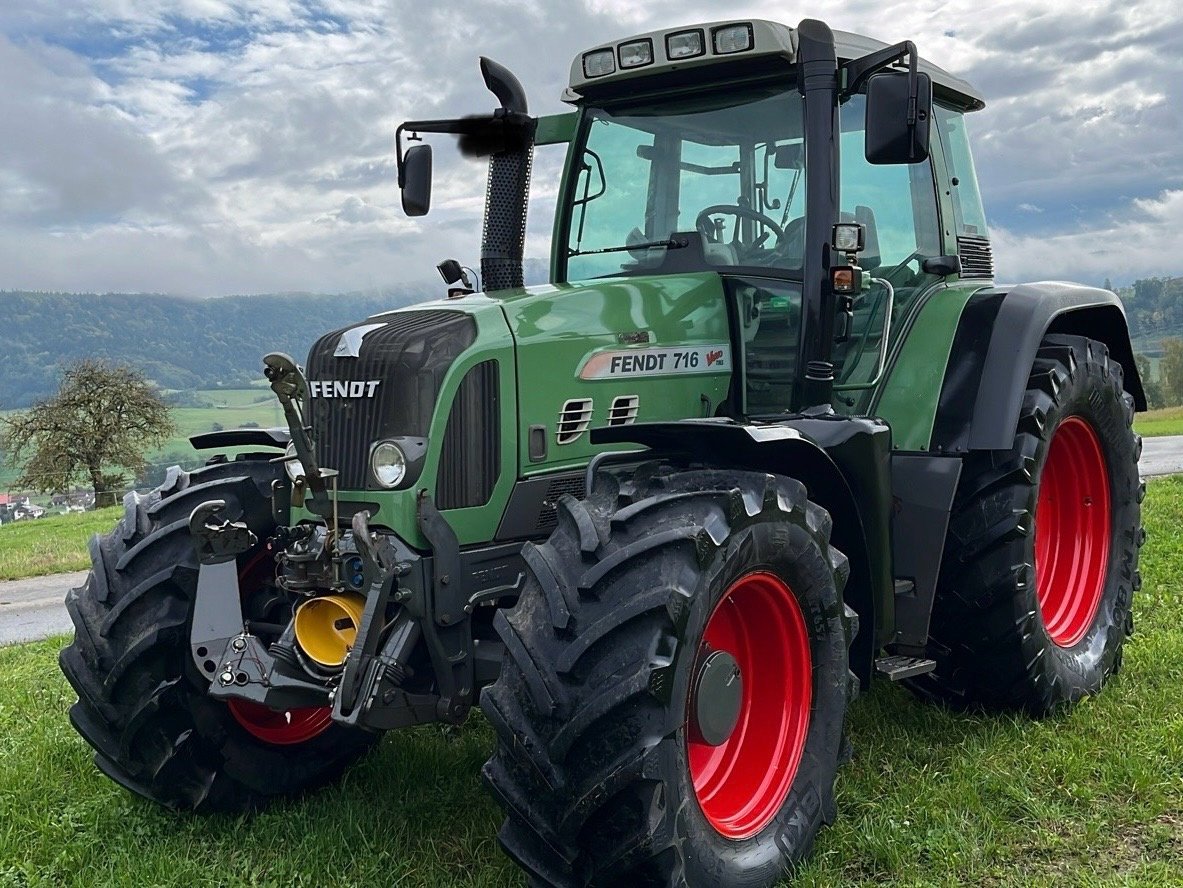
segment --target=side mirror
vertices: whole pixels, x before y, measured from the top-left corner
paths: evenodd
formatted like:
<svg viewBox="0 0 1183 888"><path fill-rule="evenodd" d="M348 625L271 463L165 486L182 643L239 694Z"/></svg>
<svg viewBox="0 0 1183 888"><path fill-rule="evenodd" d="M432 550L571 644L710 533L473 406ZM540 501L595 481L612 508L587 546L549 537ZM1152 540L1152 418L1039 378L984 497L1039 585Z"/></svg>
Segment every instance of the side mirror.
<svg viewBox="0 0 1183 888"><path fill-rule="evenodd" d="M916 73L916 98L913 108L910 93L909 74L901 72L880 72L870 76L866 83L865 157L870 164L906 164L922 162L929 157L930 126L932 114L932 83L928 74Z"/></svg>
<svg viewBox="0 0 1183 888"><path fill-rule="evenodd" d="M427 144L419 144L408 148L403 157L401 175L402 206L406 215L414 217L426 215L430 208L432 180L432 153L431 146Z"/></svg>

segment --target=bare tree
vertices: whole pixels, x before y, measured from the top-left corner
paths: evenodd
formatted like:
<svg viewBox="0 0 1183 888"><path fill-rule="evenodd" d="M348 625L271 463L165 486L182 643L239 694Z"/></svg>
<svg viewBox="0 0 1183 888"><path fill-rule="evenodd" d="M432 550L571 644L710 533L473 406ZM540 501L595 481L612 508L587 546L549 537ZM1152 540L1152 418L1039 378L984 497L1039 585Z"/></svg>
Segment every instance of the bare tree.
<svg viewBox="0 0 1183 888"><path fill-rule="evenodd" d="M168 408L151 383L136 368L96 359L84 359L65 367L58 393L25 411L0 420L4 427L0 439L9 465L22 471L15 483L40 492L65 491L78 479L86 477L95 491L96 507L115 504L115 490L125 481L125 473L143 470L147 449L160 446L176 429Z"/></svg>

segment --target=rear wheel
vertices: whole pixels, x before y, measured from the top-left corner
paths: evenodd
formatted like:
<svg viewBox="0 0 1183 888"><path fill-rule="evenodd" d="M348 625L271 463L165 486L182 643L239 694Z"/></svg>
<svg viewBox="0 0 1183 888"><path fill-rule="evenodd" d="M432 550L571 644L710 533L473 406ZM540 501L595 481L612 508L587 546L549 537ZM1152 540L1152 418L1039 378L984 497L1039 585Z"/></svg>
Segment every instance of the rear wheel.
<svg viewBox="0 0 1183 888"><path fill-rule="evenodd" d="M771 885L810 849L817 831L836 816L833 789L847 704L856 684L848 669L848 645L856 628L840 597L849 570L845 557L829 545L830 518L794 480L746 472L677 469L650 465L624 481L602 474L587 502L562 499L559 526L547 544L525 549L530 578L517 606L496 618L507 652L500 678L482 693L482 708L498 733L498 745L483 774L508 815L499 836L504 848L541 885Z"/></svg>
<svg viewBox="0 0 1183 888"><path fill-rule="evenodd" d="M1131 597L1141 587L1137 556L1145 536L1140 523L1140 503L1145 493L1136 468L1142 442L1131 430L1135 403L1122 386L1122 371L1102 343L1076 336L1048 335L1042 343L1025 394L1014 446L1008 451L973 455L967 460L954 507L930 635L939 669L912 684L916 690L952 702L982 703L1043 713L1097 691L1120 666L1123 642L1132 629Z"/></svg>
<svg viewBox="0 0 1183 888"><path fill-rule="evenodd" d="M125 500L125 515L112 533L91 540L93 568L84 585L68 593L67 606L75 626L75 639L59 656L61 668L80 697L70 710L71 723L95 750L95 762L102 771L129 790L174 809L239 811L260 808L273 798L295 794L331 780L374 743L374 736L335 725L327 708L294 709L284 713L246 702L222 703L207 695L219 650L199 669L190 654L189 633L199 567L187 523L194 506L212 499L226 500L228 520L243 520L262 541L271 534L270 487L276 468L261 460L214 464L192 474L174 470L164 486L143 498L132 492ZM263 543L238 559L244 615L275 622L290 619L290 603L274 589L272 555Z"/></svg>

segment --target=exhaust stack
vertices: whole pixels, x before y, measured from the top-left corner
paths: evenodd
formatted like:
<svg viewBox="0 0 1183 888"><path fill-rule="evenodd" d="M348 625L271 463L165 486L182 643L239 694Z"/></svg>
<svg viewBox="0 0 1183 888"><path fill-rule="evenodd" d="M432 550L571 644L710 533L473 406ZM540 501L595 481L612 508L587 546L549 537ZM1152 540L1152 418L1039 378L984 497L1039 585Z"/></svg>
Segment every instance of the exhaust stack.
<svg viewBox="0 0 1183 888"><path fill-rule="evenodd" d="M493 116L502 122L504 142L500 150L491 154L481 251L481 285L486 292L524 286L523 263L527 215L527 205L532 165L536 121L529 117L525 91L516 77L505 67L483 56L480 61L481 72L487 86L503 106Z"/></svg>

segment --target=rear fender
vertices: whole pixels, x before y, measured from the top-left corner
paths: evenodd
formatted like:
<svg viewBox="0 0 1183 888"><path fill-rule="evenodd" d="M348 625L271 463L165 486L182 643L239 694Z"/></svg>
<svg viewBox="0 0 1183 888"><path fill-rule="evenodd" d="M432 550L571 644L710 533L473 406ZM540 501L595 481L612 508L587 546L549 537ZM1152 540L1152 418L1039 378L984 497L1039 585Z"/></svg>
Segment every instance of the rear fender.
<svg viewBox="0 0 1183 888"><path fill-rule="evenodd" d="M1040 343L1050 333L1081 335L1106 343L1111 357L1123 367L1125 389L1134 398L1137 410L1146 410L1146 398L1134 359L1124 309L1118 297L1112 292L1070 283L1046 282L983 290L975 293L962 315L952 349L938 407L931 450L957 454L972 450L1004 450L1012 447L1023 396Z"/></svg>
<svg viewBox="0 0 1183 888"><path fill-rule="evenodd" d="M640 424L594 430L592 436L593 444L638 443L657 453L715 465L787 475L804 483L812 500L827 509L833 520L832 541L850 560L851 574L845 590L846 603L859 615L860 629L851 649L851 667L865 686L869 681L877 651L894 636L894 593L891 564L890 519L892 506L890 429L879 420L833 416L795 417L773 425L753 425L721 420L688 420L679 422Z"/></svg>

